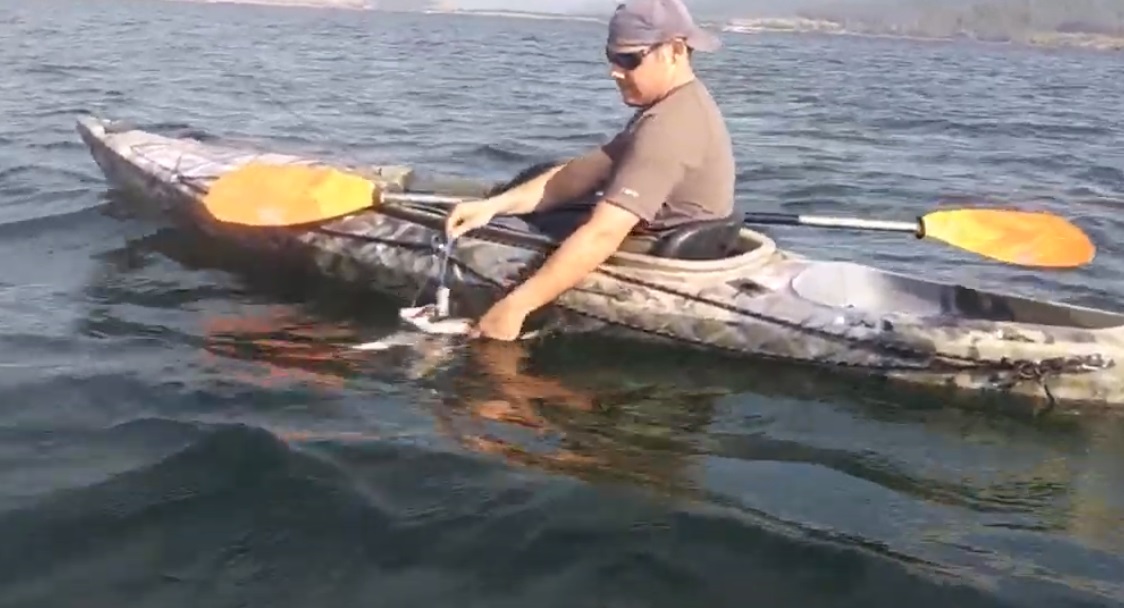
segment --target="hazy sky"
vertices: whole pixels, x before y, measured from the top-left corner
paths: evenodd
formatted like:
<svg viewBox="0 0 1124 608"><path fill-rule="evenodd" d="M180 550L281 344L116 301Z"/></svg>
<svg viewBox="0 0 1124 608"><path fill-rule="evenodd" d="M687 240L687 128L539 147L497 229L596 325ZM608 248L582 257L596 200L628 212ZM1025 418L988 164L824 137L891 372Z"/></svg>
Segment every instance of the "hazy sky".
<svg viewBox="0 0 1124 608"><path fill-rule="evenodd" d="M685 0L688 7L702 12L718 8L729 10L751 12L777 12L784 13L807 7L829 4L837 6L852 4L892 3L896 0ZM609 12L618 4L617 0L454 0L459 7L469 9L529 9L552 12L589 11ZM920 0L913 0L912 3L920 3Z"/></svg>

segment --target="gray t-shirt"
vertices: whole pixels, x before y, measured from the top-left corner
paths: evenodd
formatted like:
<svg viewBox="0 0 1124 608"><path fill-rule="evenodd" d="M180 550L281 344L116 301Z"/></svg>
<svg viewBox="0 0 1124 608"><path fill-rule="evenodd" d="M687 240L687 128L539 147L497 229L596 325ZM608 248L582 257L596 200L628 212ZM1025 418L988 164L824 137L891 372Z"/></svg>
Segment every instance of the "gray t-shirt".
<svg viewBox="0 0 1124 608"><path fill-rule="evenodd" d="M678 88L651 106L639 109L623 130L606 144L576 160L575 170L588 163L612 163L612 170L600 197L641 217L637 232L657 232L688 222L729 217L732 213L735 178L734 156L730 137L720 110L704 84L696 79Z"/></svg>

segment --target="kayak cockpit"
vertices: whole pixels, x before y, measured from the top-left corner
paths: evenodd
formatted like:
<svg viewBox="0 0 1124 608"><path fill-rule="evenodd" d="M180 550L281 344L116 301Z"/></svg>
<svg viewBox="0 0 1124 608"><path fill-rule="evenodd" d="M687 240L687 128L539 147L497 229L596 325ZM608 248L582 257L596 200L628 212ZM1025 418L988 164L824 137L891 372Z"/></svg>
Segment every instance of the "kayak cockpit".
<svg viewBox="0 0 1124 608"><path fill-rule="evenodd" d="M922 317L1019 323L1086 329L1112 328L1124 325L1124 314L1096 310L1050 302L1038 301L1012 295L983 291L959 285L924 280L849 262L816 262L794 277L790 286L801 298L834 308L849 308L884 314L901 314Z"/></svg>
<svg viewBox="0 0 1124 608"><path fill-rule="evenodd" d="M761 244L757 241L747 242L742 236L743 221L735 214L727 218L695 221L668 229L657 236L641 237L633 244L640 247L639 251L626 246L623 251L633 251L651 257L690 261L708 261L721 260L751 251ZM558 165L562 161L552 160L533 164L523 169L510 179L481 188L482 184L468 180L458 180L413 172L410 178L410 187L416 189L423 185L436 191L483 197L497 195L536 177ZM534 212L525 216L524 220L531 218L540 219L554 217L563 220L555 223L549 219L541 224L549 225L554 223L566 226L562 232L568 233L587 216L598 196L591 194L544 212ZM555 242L561 241L561 236L533 221L539 231Z"/></svg>
<svg viewBox="0 0 1124 608"><path fill-rule="evenodd" d="M652 256L685 260L713 260L727 258L733 253L745 252L744 244L739 238L743 226L739 217L692 222L672 229L655 240L647 254Z"/></svg>
<svg viewBox="0 0 1124 608"><path fill-rule="evenodd" d="M766 245L772 248L772 241L758 233L747 233L741 217L735 214L725 218L689 222L666 230L657 235L639 234L622 247L620 254L687 262L719 262L744 255ZM550 167L553 163L541 163L520 172L515 178L501 184L490 184L477 180L423 172L405 166L381 166L364 168L365 174L380 181L388 190L394 191L472 199L495 195L523 182ZM483 230L494 238L521 244L556 245L589 215L594 197L584 197L551 209L517 216L499 216ZM429 203L399 204L397 210L384 209L389 214L407 216L413 221L436 227L448 211L448 205Z"/></svg>

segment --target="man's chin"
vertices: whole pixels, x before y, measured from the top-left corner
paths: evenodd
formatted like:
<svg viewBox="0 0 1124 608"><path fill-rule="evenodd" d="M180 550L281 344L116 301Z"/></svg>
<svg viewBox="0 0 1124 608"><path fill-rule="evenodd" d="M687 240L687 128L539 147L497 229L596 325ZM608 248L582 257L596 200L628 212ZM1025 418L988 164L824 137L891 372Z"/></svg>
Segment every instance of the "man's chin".
<svg viewBox="0 0 1124 608"><path fill-rule="evenodd" d="M622 101L626 106L631 107L639 107L643 105L639 100L634 97L623 94L621 96Z"/></svg>

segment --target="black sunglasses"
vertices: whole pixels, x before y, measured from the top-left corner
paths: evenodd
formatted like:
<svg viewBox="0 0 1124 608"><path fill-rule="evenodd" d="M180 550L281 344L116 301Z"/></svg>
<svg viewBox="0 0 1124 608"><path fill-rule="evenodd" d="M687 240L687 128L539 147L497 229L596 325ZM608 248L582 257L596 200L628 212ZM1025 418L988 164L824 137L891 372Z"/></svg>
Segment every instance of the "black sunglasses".
<svg viewBox="0 0 1124 608"><path fill-rule="evenodd" d="M607 48L605 51L607 60L612 64L624 70L629 71L635 70L643 61L647 55L660 46L660 44L654 44L643 50L621 53L613 52Z"/></svg>

